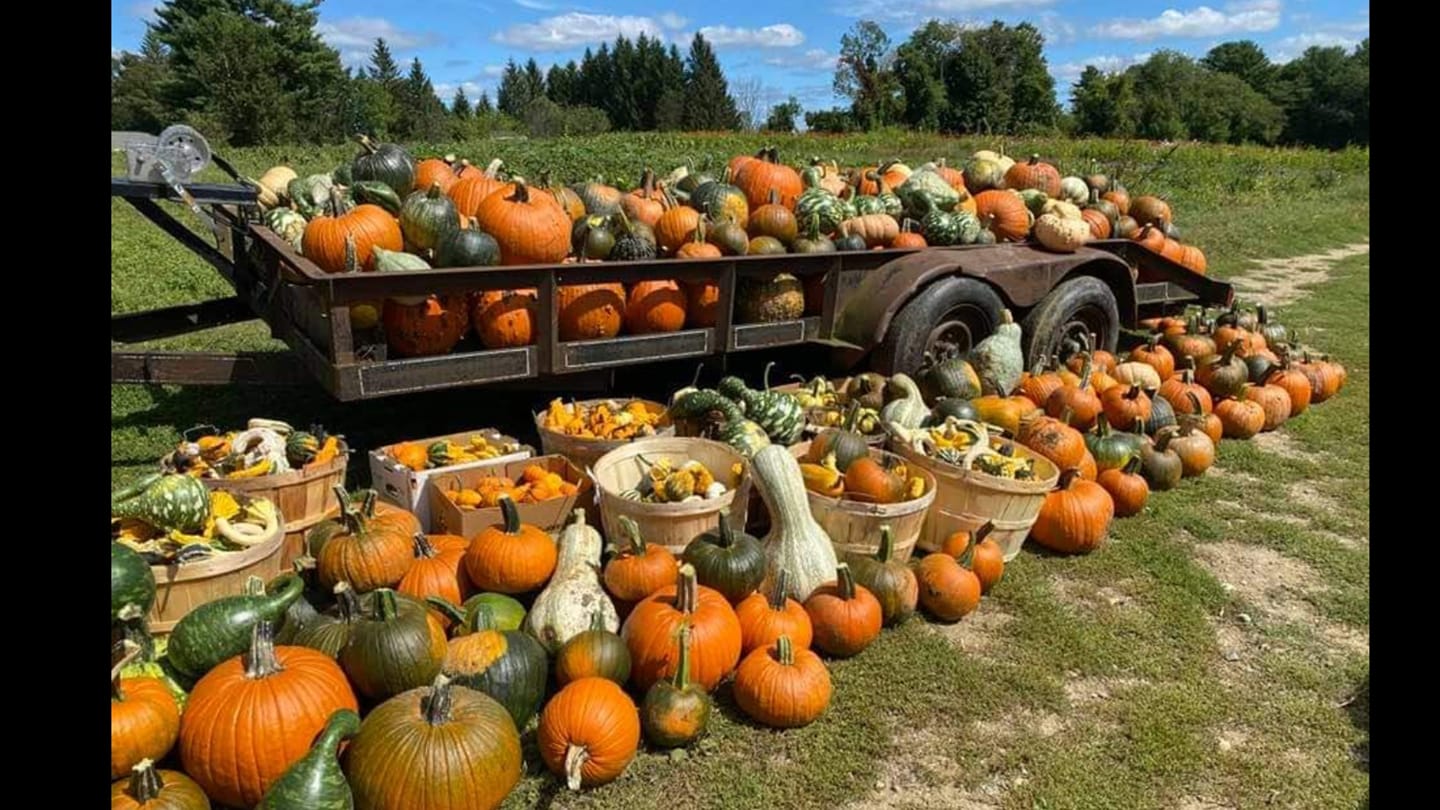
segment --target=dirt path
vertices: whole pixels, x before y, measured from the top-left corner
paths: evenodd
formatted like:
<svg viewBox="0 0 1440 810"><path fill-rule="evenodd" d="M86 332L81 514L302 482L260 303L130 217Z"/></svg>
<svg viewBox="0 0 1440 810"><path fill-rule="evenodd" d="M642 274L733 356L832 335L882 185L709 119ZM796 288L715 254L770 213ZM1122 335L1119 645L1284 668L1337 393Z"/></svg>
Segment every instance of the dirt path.
<svg viewBox="0 0 1440 810"><path fill-rule="evenodd" d="M1250 259L1258 266L1230 280L1242 299L1274 307L1287 306L1301 300L1310 294L1309 289L1327 280L1331 266L1342 260L1368 252L1370 247L1368 241L1342 246L1323 253L1275 259Z"/></svg>

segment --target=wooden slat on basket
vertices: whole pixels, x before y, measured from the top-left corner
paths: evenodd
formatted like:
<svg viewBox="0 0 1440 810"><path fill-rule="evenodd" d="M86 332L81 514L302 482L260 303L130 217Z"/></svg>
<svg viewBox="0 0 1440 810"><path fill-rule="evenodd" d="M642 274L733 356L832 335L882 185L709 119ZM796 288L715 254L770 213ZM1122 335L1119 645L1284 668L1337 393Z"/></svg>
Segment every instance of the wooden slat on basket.
<svg viewBox="0 0 1440 810"><path fill-rule="evenodd" d="M282 473L251 478L223 479L200 479L210 490L223 489L253 498L268 499L286 519L284 526L284 548L279 564L287 568L295 558L303 555L305 533L324 518L326 512L335 506L333 488L337 484L344 485L348 462L348 449L342 444L341 452L329 462L307 469L292 470Z"/></svg>
<svg viewBox="0 0 1440 810"><path fill-rule="evenodd" d="M564 455L582 470L594 467L601 457L612 450L637 440L610 440L571 436L545 427L544 420L546 411L542 410L534 415L535 425L541 439L542 455ZM603 402L612 402L621 407L633 401L639 401L652 413L660 413L667 410L665 406L654 401L611 397L578 401L580 405L590 408ZM665 424L656 428L655 436L674 436L675 430L673 425Z"/></svg>
<svg viewBox="0 0 1440 810"><path fill-rule="evenodd" d="M288 534L278 527L270 537L258 544L242 550L215 553L208 558L180 565L150 567L156 581L156 598L149 615L149 629L155 633L168 633L183 616L202 604L224 597L241 594L249 576L258 576L267 581L280 574L282 567L288 570L288 563L282 562ZM283 511L276 516L284 520Z"/></svg>

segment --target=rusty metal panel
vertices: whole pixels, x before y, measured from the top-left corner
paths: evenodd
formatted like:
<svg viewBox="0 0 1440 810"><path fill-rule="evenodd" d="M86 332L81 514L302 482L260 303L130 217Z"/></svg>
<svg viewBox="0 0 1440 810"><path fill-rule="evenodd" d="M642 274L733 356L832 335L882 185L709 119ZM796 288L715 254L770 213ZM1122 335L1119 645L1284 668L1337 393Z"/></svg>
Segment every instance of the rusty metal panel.
<svg viewBox="0 0 1440 810"><path fill-rule="evenodd" d="M631 336L602 340L559 343L560 362L555 370L559 373L635 363L671 360L712 353L712 329L699 329L665 334Z"/></svg>
<svg viewBox="0 0 1440 810"><path fill-rule="evenodd" d="M365 398L531 377L536 375L534 346L510 349L390 361L346 367L358 370L359 395Z"/></svg>
<svg viewBox="0 0 1440 810"><path fill-rule="evenodd" d="M744 324L733 326L729 350L742 351L791 345L818 338L820 331L820 318L813 316L805 319L762 324Z"/></svg>

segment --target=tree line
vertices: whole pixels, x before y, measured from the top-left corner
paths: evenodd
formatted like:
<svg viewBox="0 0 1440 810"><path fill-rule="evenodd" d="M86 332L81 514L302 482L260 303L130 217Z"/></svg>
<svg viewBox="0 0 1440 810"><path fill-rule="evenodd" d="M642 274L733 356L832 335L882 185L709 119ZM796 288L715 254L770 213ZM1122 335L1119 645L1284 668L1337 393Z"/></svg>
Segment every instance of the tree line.
<svg viewBox="0 0 1440 810"><path fill-rule="evenodd" d="M157 8L138 50L112 57L112 129L156 132L173 122L188 122L218 142L240 145L335 141L360 131L395 140L438 142L522 131L537 136L592 134L609 130L734 130L748 127L792 132L802 119L811 131L845 132L897 127L956 134L1072 134L1164 140L1307 144L1328 147L1369 143L1368 38L1355 50L1313 47L1291 62L1275 65L1253 41L1223 43L1198 60L1173 51L1158 51L1142 63L1111 73L1087 65L1070 93L1068 112L1058 104L1040 30L1028 23L968 27L952 21L930 20L897 46L874 21L860 20L842 37L832 88L849 106L806 112L793 96L765 111L756 109L756 82L731 88L710 44L697 32L686 51L643 34L632 41L622 36L562 65L507 62L493 101L484 91L472 101L461 87L444 105L418 57L404 70L383 38L375 42L367 65L350 69L316 31L318 1L296 4L287 0L169 0Z"/></svg>

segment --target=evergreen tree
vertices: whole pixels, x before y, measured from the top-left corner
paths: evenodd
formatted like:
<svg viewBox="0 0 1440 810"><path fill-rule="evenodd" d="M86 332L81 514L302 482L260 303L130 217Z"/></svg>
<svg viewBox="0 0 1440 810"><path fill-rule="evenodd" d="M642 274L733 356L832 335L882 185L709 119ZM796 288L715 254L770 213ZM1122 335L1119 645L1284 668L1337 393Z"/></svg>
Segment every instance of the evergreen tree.
<svg viewBox="0 0 1440 810"><path fill-rule="evenodd" d="M495 111L487 91L482 91L480 97L476 103L476 107L475 111L477 116L483 115L487 115Z"/></svg>
<svg viewBox="0 0 1440 810"><path fill-rule="evenodd" d="M1239 78L1252 88L1261 93L1269 93L1275 74L1275 68L1259 45L1251 40L1223 43L1211 49L1199 63L1210 71L1233 75Z"/></svg>
<svg viewBox="0 0 1440 810"><path fill-rule="evenodd" d="M384 38L377 38L371 54L369 78L373 79L385 88L390 89L398 85L400 80L399 68Z"/></svg>
<svg viewBox="0 0 1440 810"><path fill-rule="evenodd" d="M684 89L684 63L678 48L672 43L666 52L662 64L659 85L661 90L655 104L654 128L663 131L672 131L682 129L684 125L685 98Z"/></svg>
<svg viewBox="0 0 1440 810"><path fill-rule="evenodd" d="M452 101L451 108L451 114L458 118L469 118L473 117L473 112L472 107L462 87L457 89Z"/></svg>
<svg viewBox="0 0 1440 810"><path fill-rule="evenodd" d="M442 139L448 130L445 123L446 115L443 105L434 90L432 82L426 74L418 57L412 60L410 71L402 86L401 97L402 118L399 129L403 138L431 141Z"/></svg>
<svg viewBox="0 0 1440 810"><path fill-rule="evenodd" d="M113 131L136 131L156 133L173 122L174 115L161 93L166 84L172 80L168 53L153 29L147 27L139 53L122 52L118 58L112 58L112 86L111 111Z"/></svg>
<svg viewBox="0 0 1440 810"><path fill-rule="evenodd" d="M546 76L545 83L546 95L549 99L562 106L570 106L580 103L579 92L579 69L573 59L565 65L552 65Z"/></svg>
<svg viewBox="0 0 1440 810"><path fill-rule="evenodd" d="M510 59L503 70L497 94L497 106L502 113L517 118L522 116L531 99L529 92L529 85L522 70Z"/></svg>
<svg viewBox="0 0 1440 810"><path fill-rule="evenodd" d="M795 96L790 96L786 102L773 106L765 123L764 129L773 132L794 132L796 128L796 120L802 113L802 108Z"/></svg>
<svg viewBox="0 0 1440 810"><path fill-rule="evenodd" d="M640 115L636 95L636 85L639 80L640 69L635 46L623 36L617 36L611 51L612 71L611 87L605 98L606 103L599 105L606 112L612 126L618 130L634 130L639 128Z"/></svg>
<svg viewBox="0 0 1440 810"><path fill-rule="evenodd" d="M685 69L685 96L683 104L683 127L689 130L733 130L739 127L739 115L734 101L729 95L725 78L712 49L701 34L697 32L692 42Z"/></svg>

